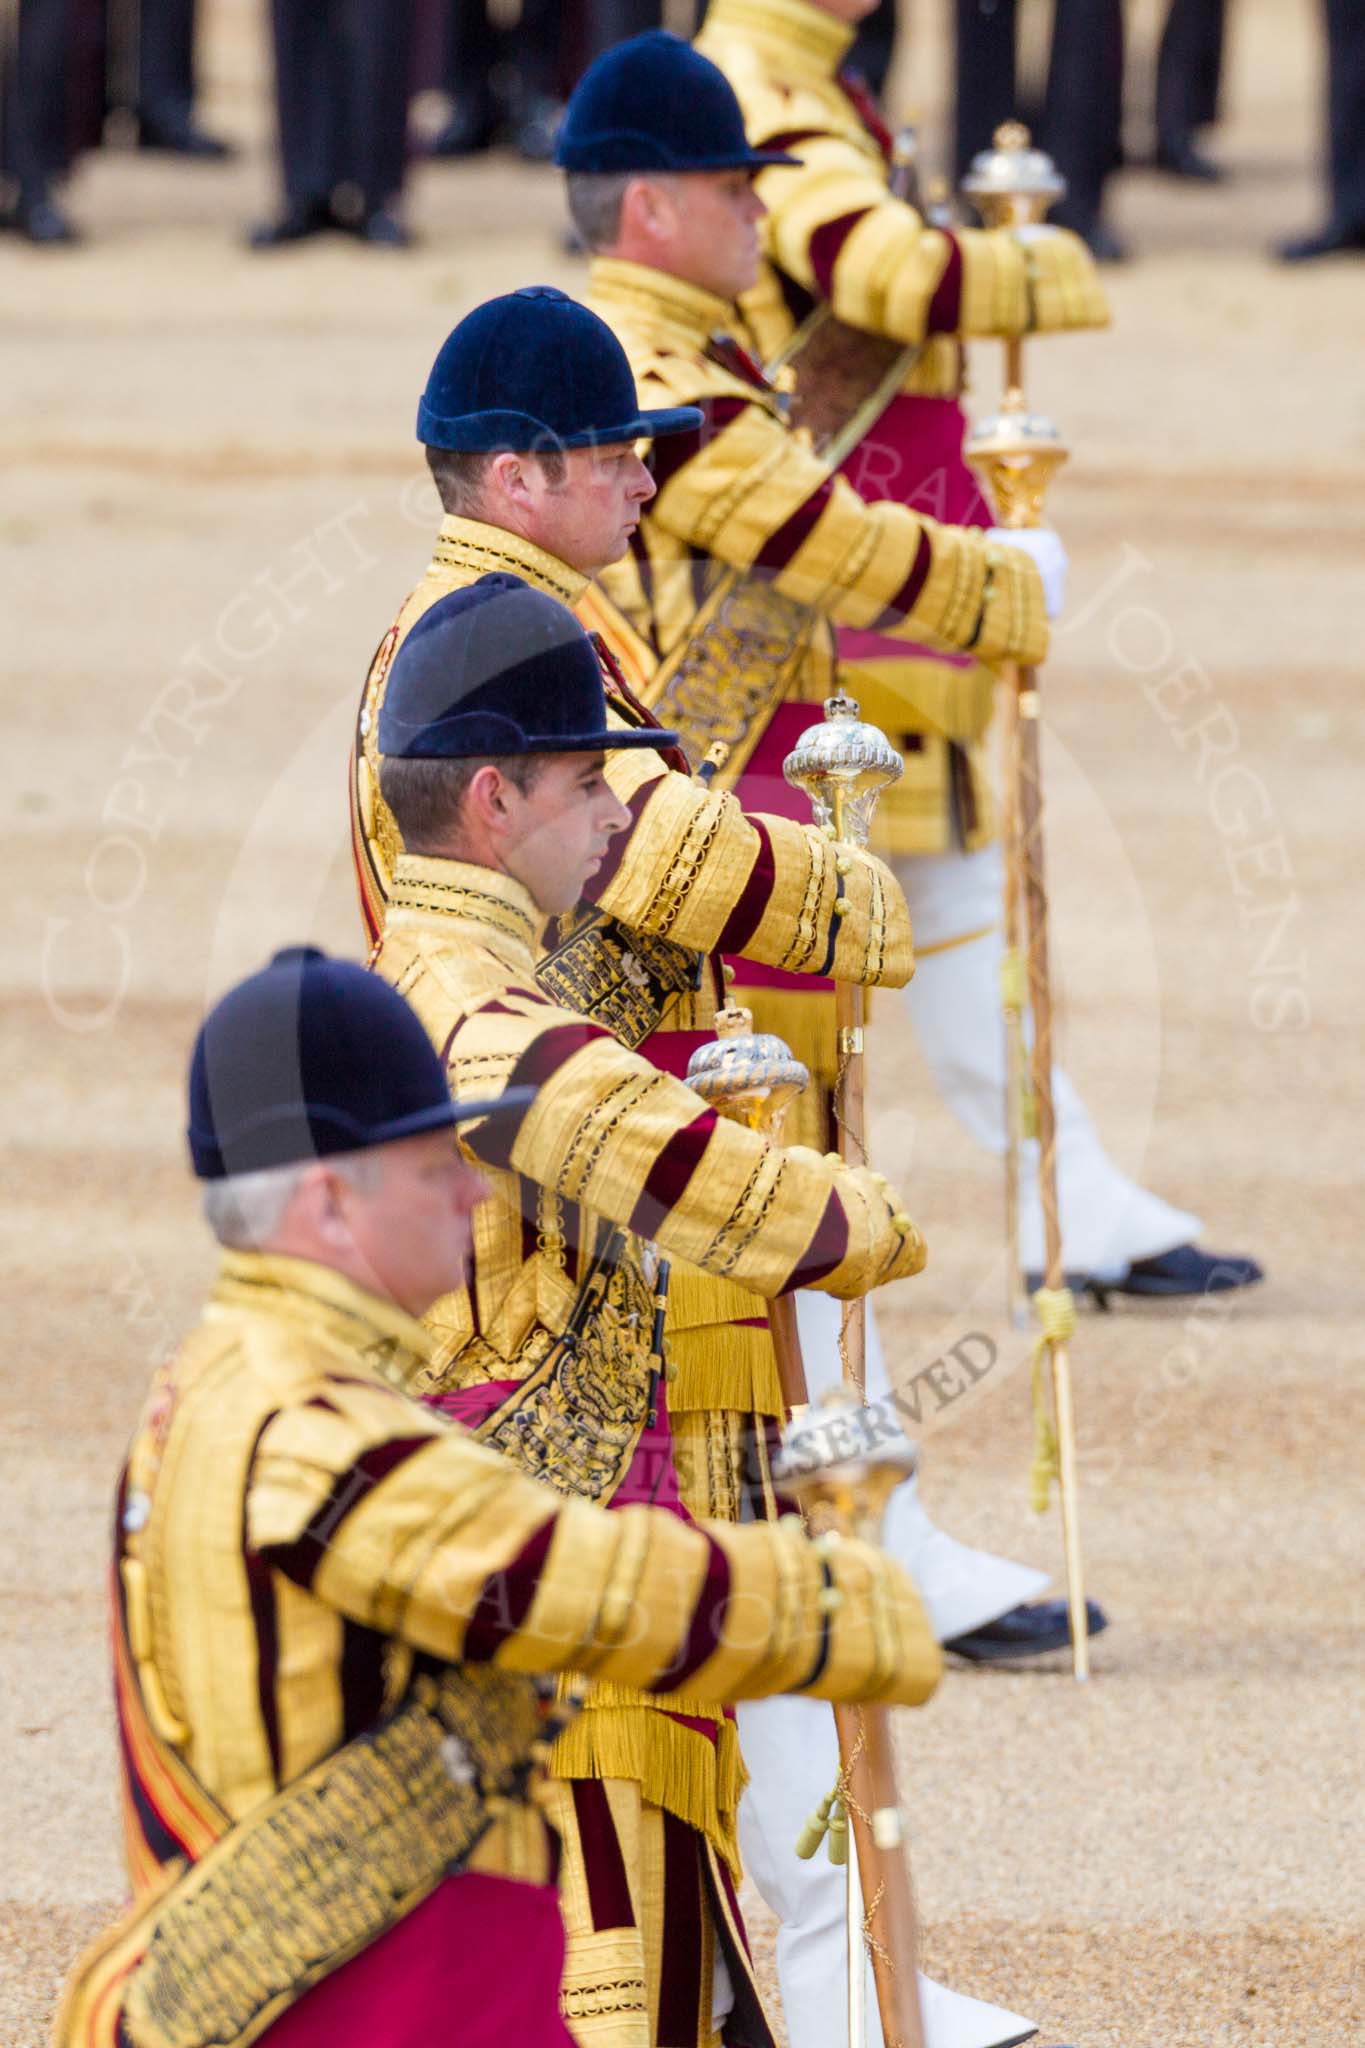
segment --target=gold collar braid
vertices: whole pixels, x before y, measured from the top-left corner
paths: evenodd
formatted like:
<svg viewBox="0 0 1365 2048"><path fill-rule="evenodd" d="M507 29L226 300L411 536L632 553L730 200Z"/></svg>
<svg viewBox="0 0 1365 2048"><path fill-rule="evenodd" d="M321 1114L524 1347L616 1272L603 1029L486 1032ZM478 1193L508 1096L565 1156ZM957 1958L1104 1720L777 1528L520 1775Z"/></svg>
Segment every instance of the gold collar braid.
<svg viewBox="0 0 1365 2048"><path fill-rule="evenodd" d="M527 889L510 875L464 862L404 853L399 856L394 872L388 919L392 929L406 923L434 923L445 936L453 936L456 928L464 926L472 942L491 947L506 964L529 976L533 973L544 920Z"/></svg>
<svg viewBox="0 0 1365 2048"><path fill-rule="evenodd" d="M440 574L453 570L472 572L471 581L493 572L511 573L572 609L586 589L589 579L555 556L508 530L461 516L447 515L442 520L429 573Z"/></svg>
<svg viewBox="0 0 1365 2048"><path fill-rule="evenodd" d="M430 1363L434 1342L422 1325L393 1304L380 1299L335 1270L306 1259L249 1251L224 1250L218 1276L210 1298L209 1311L258 1312L278 1321L294 1322L307 1336L335 1343L348 1357L348 1370L361 1363L388 1383L408 1392L417 1375Z"/></svg>

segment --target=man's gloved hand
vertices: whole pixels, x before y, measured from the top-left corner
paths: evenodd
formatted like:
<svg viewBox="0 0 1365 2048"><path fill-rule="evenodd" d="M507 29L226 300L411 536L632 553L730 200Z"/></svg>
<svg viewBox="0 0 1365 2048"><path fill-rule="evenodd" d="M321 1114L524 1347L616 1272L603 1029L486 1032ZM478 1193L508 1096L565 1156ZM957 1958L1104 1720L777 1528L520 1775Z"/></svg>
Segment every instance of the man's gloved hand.
<svg viewBox="0 0 1365 2048"><path fill-rule="evenodd" d="M1063 610L1069 558L1064 546L1055 530L1047 528L1017 530L998 527L990 529L988 537L994 542L1017 549L1029 555L1037 567L1043 582L1047 616L1049 620L1056 620Z"/></svg>
<svg viewBox="0 0 1365 2048"><path fill-rule="evenodd" d="M1103 328L1110 324L1110 309L1091 253L1081 238L1072 232L1047 222L1021 225L1009 231L1025 251L1028 266L1029 332L1046 333Z"/></svg>

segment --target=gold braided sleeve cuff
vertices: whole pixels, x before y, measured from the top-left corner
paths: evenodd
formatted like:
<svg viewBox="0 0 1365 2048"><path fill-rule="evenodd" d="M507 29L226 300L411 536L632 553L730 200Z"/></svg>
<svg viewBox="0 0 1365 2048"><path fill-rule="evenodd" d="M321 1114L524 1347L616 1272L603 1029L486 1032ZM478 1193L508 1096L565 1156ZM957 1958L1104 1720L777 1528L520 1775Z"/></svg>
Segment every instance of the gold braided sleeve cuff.
<svg viewBox="0 0 1365 2048"><path fill-rule="evenodd" d="M837 1266L817 1283L820 1290L842 1298L855 1298L893 1280L913 1276L922 1271L927 1260L926 1241L907 1214L897 1204L885 1176L865 1167L841 1167L840 1195L848 1225L847 1251Z"/></svg>
<svg viewBox="0 0 1365 2048"><path fill-rule="evenodd" d="M1035 564L1022 550L988 540L984 545L988 572L981 600L980 625L972 650L987 664L1008 658L1033 666L1043 659L1050 639L1042 580Z"/></svg>
<svg viewBox="0 0 1365 2048"><path fill-rule="evenodd" d="M1045 224L1020 234L1028 263L1029 331L1047 333L1105 328L1111 323L1111 310L1092 255L1080 237L1068 230Z"/></svg>
<svg viewBox="0 0 1365 2048"><path fill-rule="evenodd" d="M847 910L841 919L831 972L835 980L894 988L904 987L913 976L915 961L909 908L899 882L883 862L862 850L842 845L835 850L845 867L843 882Z"/></svg>
<svg viewBox="0 0 1365 2048"><path fill-rule="evenodd" d="M795 1524L765 1522L737 1527L722 1523L704 1524L707 1536L724 1552L730 1573L719 1640L713 1654L685 1680L690 1693L745 1699L792 1691L832 1700L876 1700L916 1705L933 1693L942 1663L915 1587L901 1567L874 1547L854 1540L810 1543Z"/></svg>

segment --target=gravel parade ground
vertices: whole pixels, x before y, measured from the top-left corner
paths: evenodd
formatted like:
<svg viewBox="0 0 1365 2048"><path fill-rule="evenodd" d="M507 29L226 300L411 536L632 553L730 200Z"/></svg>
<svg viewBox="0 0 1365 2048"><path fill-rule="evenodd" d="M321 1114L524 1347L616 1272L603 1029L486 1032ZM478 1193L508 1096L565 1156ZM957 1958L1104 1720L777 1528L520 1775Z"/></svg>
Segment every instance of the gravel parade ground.
<svg viewBox="0 0 1365 2048"><path fill-rule="evenodd" d="M1088 1587L1112 1616L1083 1690L1060 1657L1028 1670L957 1670L899 1729L929 1969L951 1984L1039 2018L1041 2048L1345 2048L1365 2037L1365 1837L1361 1823L1363 1337L1360 878L1365 857L1365 733L1359 695L1365 525L1361 263L1277 270L1266 245L1318 219L1318 11L1305 0L1242 0L1232 9L1229 117L1213 146L1233 177L1209 190L1133 173L1114 209L1140 260L1110 273L1115 329L1032 350L1030 398L1059 421L1074 451L1050 504L1073 557L1068 611L1044 676L1049 839L1063 1052L1116 1156L1205 1221L1205 1243L1262 1257L1267 1283L1225 1302L1083 1313L1074 1346ZM296 252L248 255L238 229L271 203L263 14L251 0L206 6L205 119L249 144L226 169L108 151L85 165L70 197L90 242L71 254L0 243L0 521L6 757L2 844L12 907L0 1013L10 1110L6 1173L0 1738L6 1852L0 1882L0 2042L40 2048L65 1968L123 1897L104 1601L114 1472L151 1368L196 1309L212 1265L181 1143L183 1062L204 1002L287 940L360 950L346 839L345 752L367 659L427 558L436 513L411 433L416 396L438 341L471 304L530 280L574 286L555 175L502 157L414 174L410 257L327 239ZM921 1400L927 1506L953 1534L1061 1572L1060 1519L1029 1511L1028 1340L1004 1324L999 1165L974 1152L935 1097L894 996L872 1010L872 1148L929 1237L930 1267L880 1308L899 1381ZM941 9L917 0L897 76L901 103L942 110ZM974 352L973 407L996 397L997 351ZM1134 9L1140 73L1154 6ZM755 1901L754 1939L767 1956L772 1926Z"/></svg>

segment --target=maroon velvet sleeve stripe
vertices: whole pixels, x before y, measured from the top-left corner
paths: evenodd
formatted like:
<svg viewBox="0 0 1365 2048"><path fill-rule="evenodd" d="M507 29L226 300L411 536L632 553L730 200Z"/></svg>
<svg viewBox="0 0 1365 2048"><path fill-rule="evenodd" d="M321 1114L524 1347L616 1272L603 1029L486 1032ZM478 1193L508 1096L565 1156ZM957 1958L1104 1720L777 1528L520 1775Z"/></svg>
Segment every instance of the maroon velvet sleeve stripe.
<svg viewBox="0 0 1365 2048"><path fill-rule="evenodd" d="M489 1578L471 1612L461 1655L467 1661L490 1661L502 1643L521 1628L530 1609L557 1524L556 1516L551 1512L549 1519L532 1535L510 1563Z"/></svg>
<svg viewBox="0 0 1365 2048"><path fill-rule="evenodd" d="M791 560L818 523L830 500L833 484L831 480L824 483L792 513L766 540L755 558L754 567L777 575Z"/></svg>
<svg viewBox="0 0 1365 2048"><path fill-rule="evenodd" d="M716 951L742 953L756 930L768 906L775 880L775 862L770 834L760 818L751 816L749 821L759 838L759 851L749 875L717 941Z"/></svg>
<svg viewBox="0 0 1365 2048"><path fill-rule="evenodd" d="M948 262L928 307L925 326L927 334L956 333L960 323L963 280L963 258L960 242L950 233Z"/></svg>
<svg viewBox="0 0 1365 2048"><path fill-rule="evenodd" d="M611 1039L611 1033L586 1021L552 1027L540 1034L524 1052L505 1081L505 1087L540 1086L557 1072L575 1053L594 1040ZM466 1139L469 1148L482 1163L497 1169L507 1170L520 1125L516 1118L492 1118L475 1128Z"/></svg>
<svg viewBox="0 0 1365 2048"><path fill-rule="evenodd" d="M709 1553L706 1571L694 1608L688 1632L672 1664L647 1689L654 1693L682 1690L693 1675L719 1647L723 1638L730 1597L731 1578L728 1558L712 1538L706 1537Z"/></svg>
<svg viewBox="0 0 1365 2048"><path fill-rule="evenodd" d="M821 139L827 132L819 129L807 130L780 131L772 136L751 138L752 146L763 151L781 151L794 152L800 144Z"/></svg>
<svg viewBox="0 0 1365 2048"><path fill-rule="evenodd" d="M715 1110L706 1109L670 1138L654 1160L631 1216L630 1229L640 1236L650 1237L681 1199L704 1154L717 1120Z"/></svg>
<svg viewBox="0 0 1365 2048"><path fill-rule="evenodd" d="M927 532L921 529L913 567L909 575L886 608L873 620L871 630L876 631L888 630L909 615L919 597L932 565L932 548Z"/></svg>
<svg viewBox="0 0 1365 2048"><path fill-rule="evenodd" d="M865 206L822 224L810 237L809 254L813 275L821 296L828 300L834 297L833 275L837 260L854 229L874 209Z"/></svg>
<svg viewBox="0 0 1365 2048"><path fill-rule="evenodd" d="M700 426L686 433L668 436L653 444L651 469L658 491L662 492L668 482L706 447L728 424L749 410L749 401L735 396L702 397L699 402L703 417Z"/></svg>
<svg viewBox="0 0 1365 2048"><path fill-rule="evenodd" d="M788 1292L802 1286L815 1286L838 1266L846 1255L848 1242L847 1218L838 1194L832 1190L820 1223L803 1256L783 1291Z"/></svg>
<svg viewBox="0 0 1365 2048"><path fill-rule="evenodd" d="M372 1490L414 1454L429 1448L441 1440L428 1433L416 1436L392 1438L372 1447L334 1479L328 1494L302 1532L291 1543L267 1546L259 1554L295 1583L309 1591L323 1559L347 1518L367 1500Z"/></svg>
<svg viewBox="0 0 1365 2048"><path fill-rule="evenodd" d="M589 901L598 902L603 892L616 875L628 850L635 828L639 823L647 805L660 786L659 778L654 778L642 784L633 794L627 806L631 815L631 824L611 840L597 874L589 878L584 892Z"/></svg>

